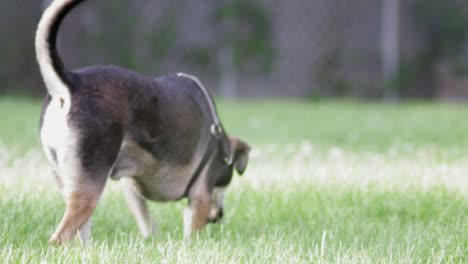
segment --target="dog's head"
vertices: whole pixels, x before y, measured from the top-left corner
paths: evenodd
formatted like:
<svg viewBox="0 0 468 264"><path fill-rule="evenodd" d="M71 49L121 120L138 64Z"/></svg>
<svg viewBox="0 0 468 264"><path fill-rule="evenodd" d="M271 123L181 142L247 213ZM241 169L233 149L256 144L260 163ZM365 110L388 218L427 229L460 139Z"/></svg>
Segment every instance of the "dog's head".
<svg viewBox="0 0 468 264"><path fill-rule="evenodd" d="M211 206L209 217L209 222L216 222L222 218L223 214L223 203L225 190L231 181L235 169L239 175L243 175L247 167L251 148L246 142L236 137L228 137L229 141L230 155L229 160L233 162L227 164L224 159L220 157L214 160L211 169L214 190L212 191Z"/></svg>

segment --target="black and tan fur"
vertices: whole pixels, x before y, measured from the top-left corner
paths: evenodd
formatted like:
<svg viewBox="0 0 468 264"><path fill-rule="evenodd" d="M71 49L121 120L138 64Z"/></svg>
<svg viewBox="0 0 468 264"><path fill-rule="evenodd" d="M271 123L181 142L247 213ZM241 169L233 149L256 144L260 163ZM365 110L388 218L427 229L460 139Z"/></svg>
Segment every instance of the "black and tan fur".
<svg viewBox="0 0 468 264"><path fill-rule="evenodd" d="M172 201L187 197L189 202L184 219L184 233L188 235L204 226L208 221L213 222L222 216L222 204L223 190L230 182L234 168L241 174L246 168L250 147L240 139L227 136L219 122L212 100L201 83L193 76L182 74L153 78L123 68L112 66L98 66L69 71L63 65L56 49L56 39L61 22L72 8L85 0L54 0L41 19L36 35L36 53L40 68L48 93L44 101L41 117L41 139L45 153L58 179L66 204L66 210L62 220L51 238L49 243L61 243L69 241L77 234L85 242L90 234L91 216L98 202L108 177L123 181L126 199L142 234L147 237L153 232L154 226L146 206L146 199L158 201ZM210 144L214 139L216 144ZM205 156L206 164L202 162ZM213 146L208 153L209 146Z"/></svg>

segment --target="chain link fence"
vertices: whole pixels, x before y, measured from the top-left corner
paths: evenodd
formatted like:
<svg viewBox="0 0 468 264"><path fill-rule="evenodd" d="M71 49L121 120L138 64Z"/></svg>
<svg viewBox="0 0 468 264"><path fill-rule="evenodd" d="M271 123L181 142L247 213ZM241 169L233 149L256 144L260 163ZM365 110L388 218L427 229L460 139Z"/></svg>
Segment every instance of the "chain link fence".
<svg viewBox="0 0 468 264"><path fill-rule="evenodd" d="M92 64L116 64L154 75L183 71L200 76L213 93L229 97L294 97L337 96L380 97L402 92L390 87L401 73L401 65L412 65L424 48L427 39L415 21L414 3L421 0L298 0L294 1L274 0L207 0L199 1L177 0L145 0L133 1L116 0L112 1L87 1L68 18L61 32L59 46L65 62L70 69ZM43 0L32 6L18 1L9 5L9 13L24 12L26 4L30 14L24 30L14 30L11 21L18 21L13 15L0 18L0 36L2 40L2 50L15 50L19 41L26 42L21 51L9 56L7 62L0 63L3 73L8 73L12 76L25 76L34 81L23 84L41 87L34 61L32 35L41 10L50 0ZM2 82L12 86L11 78L7 83L8 74L1 74ZM425 95L425 82L417 95ZM409 71L411 76L419 74Z"/></svg>
<svg viewBox="0 0 468 264"><path fill-rule="evenodd" d="M367 0L355 1L324 0L314 1L273 1L269 0L247 1L215 0L195 1L133 1L121 1L91 3L82 10L82 20L86 21L84 29L88 35L82 38L88 45L89 54L93 54L87 61L93 63L113 62L153 74L181 71L186 71L201 76L213 92L228 96L286 96L299 97L320 94L326 95L347 94L366 96L376 94L377 84L382 79L381 36L382 7L380 1ZM102 43L102 49L96 48L95 43Z"/></svg>

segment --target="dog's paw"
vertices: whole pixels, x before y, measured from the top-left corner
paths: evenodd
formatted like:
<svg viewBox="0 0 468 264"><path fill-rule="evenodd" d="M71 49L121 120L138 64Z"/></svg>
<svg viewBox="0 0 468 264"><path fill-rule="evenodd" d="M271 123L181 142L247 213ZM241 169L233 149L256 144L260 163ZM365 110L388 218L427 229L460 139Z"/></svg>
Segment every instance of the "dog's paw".
<svg viewBox="0 0 468 264"><path fill-rule="evenodd" d="M58 246L63 245L69 242L73 239L74 236L69 233L61 232L63 233L56 233L49 239L48 244L51 246Z"/></svg>
<svg viewBox="0 0 468 264"><path fill-rule="evenodd" d="M157 227L156 223L152 220L150 220L150 222L145 230L142 230L141 233L144 239L147 240L154 236L155 235L157 231Z"/></svg>
<svg viewBox="0 0 468 264"><path fill-rule="evenodd" d="M51 237L48 241L49 246L53 246L54 247L62 245L62 243L58 237L53 237L55 236Z"/></svg>

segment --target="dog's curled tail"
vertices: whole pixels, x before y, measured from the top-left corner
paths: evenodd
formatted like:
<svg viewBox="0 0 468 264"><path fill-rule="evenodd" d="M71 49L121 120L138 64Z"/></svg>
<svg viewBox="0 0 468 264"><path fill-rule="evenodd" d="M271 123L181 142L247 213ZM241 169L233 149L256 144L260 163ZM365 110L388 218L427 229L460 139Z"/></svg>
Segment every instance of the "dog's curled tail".
<svg viewBox="0 0 468 264"><path fill-rule="evenodd" d="M61 24L66 15L77 5L85 0L52 0L51 4L45 11L40 21L36 32L35 45L37 59L43 79L49 94L54 98L59 98L65 103L70 103L71 95L71 89L69 83L69 73L65 68L58 53L56 43L57 35Z"/></svg>

